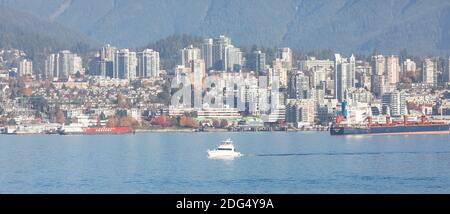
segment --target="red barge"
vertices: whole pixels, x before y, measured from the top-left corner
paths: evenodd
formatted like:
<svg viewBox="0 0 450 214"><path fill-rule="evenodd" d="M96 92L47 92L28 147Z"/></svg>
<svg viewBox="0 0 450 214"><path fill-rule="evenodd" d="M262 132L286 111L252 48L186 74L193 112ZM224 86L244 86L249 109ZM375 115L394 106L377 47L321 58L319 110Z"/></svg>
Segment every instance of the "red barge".
<svg viewBox="0 0 450 214"><path fill-rule="evenodd" d="M99 135L106 134L104 135L115 134L123 134L132 133L134 132L132 128L128 127L91 127L71 126L63 126L58 129L58 133L61 135Z"/></svg>

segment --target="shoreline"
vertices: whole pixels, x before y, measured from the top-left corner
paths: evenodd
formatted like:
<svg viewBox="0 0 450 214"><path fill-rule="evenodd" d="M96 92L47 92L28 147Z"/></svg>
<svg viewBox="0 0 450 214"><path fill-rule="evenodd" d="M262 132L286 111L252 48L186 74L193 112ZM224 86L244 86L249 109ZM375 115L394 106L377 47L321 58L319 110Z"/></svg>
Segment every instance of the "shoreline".
<svg viewBox="0 0 450 214"><path fill-rule="evenodd" d="M225 129L219 129L221 128L213 129L209 129L205 131L201 131L190 129L182 129L170 128L168 129L137 129L136 128L135 133L161 133L168 132L195 133L204 133L225 132L235 133L248 132L252 133L265 132L326 132L330 131L326 129L321 130L317 129L301 130L290 129L286 130L276 130L266 131L268 130L261 131L263 130L257 131L244 130L242 131L236 131Z"/></svg>
<svg viewBox="0 0 450 214"><path fill-rule="evenodd" d="M165 128L167 129L137 129L132 132L126 133L116 134L112 133L92 134L67 134L66 136L75 136L98 135L106 135L104 136L113 135L129 135L149 133L223 133L227 132L232 133L266 133L276 132L280 133L295 132L328 132L328 130L319 130L315 129L307 130L282 130L260 131L252 131L248 130L242 131L234 131L226 129L210 129L206 131L200 131L192 129ZM20 133L8 134L2 133L0 135L13 136L30 136L34 135L65 136L63 135L59 134L37 133Z"/></svg>

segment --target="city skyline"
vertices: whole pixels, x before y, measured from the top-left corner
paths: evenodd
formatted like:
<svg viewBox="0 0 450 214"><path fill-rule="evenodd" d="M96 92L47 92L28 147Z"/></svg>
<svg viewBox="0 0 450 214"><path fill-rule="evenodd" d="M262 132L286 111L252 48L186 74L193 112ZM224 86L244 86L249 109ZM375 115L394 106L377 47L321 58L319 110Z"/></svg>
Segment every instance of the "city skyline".
<svg viewBox="0 0 450 214"><path fill-rule="evenodd" d="M420 116L420 114L431 115L445 112L442 107L447 105L442 95L435 101L422 106L421 113L412 113L414 101L405 98L407 94L412 95L423 90L436 89L444 94L449 84L450 75L448 63L437 58L425 58L419 61L409 58L401 58L397 55L373 55L370 60L357 58L353 53L347 57L336 52L333 59L319 59L314 56L308 56L302 59L294 55L293 50L287 47L277 49L272 62L267 60L266 53L258 49L246 52L245 57L240 49L232 44L231 38L220 35L216 37L204 39L199 45L188 45L178 50L177 65L174 69L166 70L160 68L160 53L148 48L139 50L127 49L120 49L108 44L98 49L92 57L84 58L67 50L48 55L45 62L45 71L41 74L32 73L32 63L23 54L17 58L20 62L16 72L13 71L11 78L26 76L31 77L39 83L39 79L48 80L60 87L84 87L102 82L108 85L130 86L138 82L148 82L154 84L157 97L166 96L162 102L168 102L159 110L166 111L169 117L179 117L188 112L195 112L205 118L221 119L226 118L234 120L239 118L254 117L262 121L278 124L281 120L298 127L330 123L339 114L344 114L343 103L347 103L345 114L351 123L363 123L368 116L380 115L381 121L384 114L398 117L408 114ZM129 103L118 108L133 112L135 121L143 121L142 112L147 110L143 109L139 103ZM234 92L226 90L231 84L238 86ZM93 115L97 115L112 110L103 109ZM65 109L66 120L70 120L70 113ZM162 88L164 84L170 84L172 89ZM178 101L173 101L177 94L181 94ZM202 119L197 118L197 123L202 123ZM207 100L213 93L215 98ZM430 103L433 110L426 108ZM210 68L206 67L209 60ZM179 85L184 85L180 91ZM106 124L105 118L102 124Z"/></svg>
<svg viewBox="0 0 450 214"><path fill-rule="evenodd" d="M43 71L39 68L31 70L37 70L43 72L40 74L44 77L52 73L54 77L59 75L59 67L63 68L62 75L67 78L67 74L73 74L79 71L81 72L88 71L90 75L101 75L103 76L118 77L112 73L113 65L108 65L108 62L115 61L112 59L104 58L102 55L105 48L109 48L110 54L112 58L117 52L124 51L133 54L142 54L144 52L153 52L159 55L159 52L148 48L142 48L137 50L125 48L119 49L106 43L104 46L95 51L90 51L90 53L95 53L96 57L83 57L82 61L80 55L69 50L62 50L48 55L45 61ZM447 81L446 56L414 56L412 55L404 56L388 54L384 55L378 51L375 55L361 55L366 59L381 56L383 67L379 68L384 71L384 66L388 66L391 60L392 66L388 67L389 77L386 81L393 83L397 82L398 74L400 71L404 71L403 67L412 71L416 71L416 62L420 63L434 62L435 71L439 65L440 78L431 75L428 79L432 82L441 81ZM273 66L284 62L271 61L267 61L266 54L259 49L252 52L247 51L245 57L241 51L235 52L230 52L224 49L221 51L222 55L215 55L215 66L211 65L207 70L212 70L237 71L244 67L244 69L249 69L258 73L267 69L267 66ZM191 44L180 50L181 57L175 61L182 62L177 64L188 66L189 63L187 61L195 59L202 59L206 62L212 59L214 54L207 56L201 48L206 43L202 43L199 47L195 47ZM295 59L294 63L298 63L297 69L312 68L304 63L314 61L315 64L320 63L328 64L328 62L336 62L330 57L317 57L319 53L312 52L308 53L301 53L301 56L295 54ZM54 64L59 61L59 58L67 60L73 57L76 62L70 64L64 63L57 66ZM196 56L187 60L183 55L190 51L190 47L196 52ZM156 56L152 70L163 70L155 68L161 67L157 59L160 56ZM252 59L260 54L263 60ZM25 56L22 60L31 62L30 58ZM238 50L240 49L228 44L232 50ZM92 68L90 63L96 63L97 68ZM232 58L227 60L225 57L225 52ZM220 58L223 54L226 65ZM284 48L278 48L277 54ZM283 67L290 70L290 68L280 64ZM105 71L109 67L109 74ZM333 53L340 55L339 51ZM52 72L47 70L57 69ZM275 56L275 59L282 59L280 58ZM34 76L37 73L31 72ZM334 51L326 50L330 53ZM175 68L165 68L170 70ZM142 74L137 73L137 77ZM351 53L352 57L356 54ZM258 65L254 64L257 60ZM426 66L420 68L423 70ZM55 63L50 63L52 60ZM403 58L402 62L399 61ZM210 39L204 39L207 41ZM84 56L87 54L81 54ZM137 65L137 59L135 64ZM345 60L348 58L342 58ZM372 60L370 63L374 63ZM238 66L235 68L232 66Z"/></svg>

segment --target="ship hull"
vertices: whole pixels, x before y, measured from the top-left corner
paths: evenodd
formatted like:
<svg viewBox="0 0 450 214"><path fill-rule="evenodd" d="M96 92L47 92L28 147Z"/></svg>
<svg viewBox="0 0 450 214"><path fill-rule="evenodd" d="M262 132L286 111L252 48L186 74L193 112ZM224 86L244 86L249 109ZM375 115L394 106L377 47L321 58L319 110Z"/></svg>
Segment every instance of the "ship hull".
<svg viewBox="0 0 450 214"><path fill-rule="evenodd" d="M399 126L394 126L372 127L361 128L347 127L343 127L335 126L330 128L330 134L333 135L378 135L401 134L450 134L450 124L438 124L436 125L421 125Z"/></svg>

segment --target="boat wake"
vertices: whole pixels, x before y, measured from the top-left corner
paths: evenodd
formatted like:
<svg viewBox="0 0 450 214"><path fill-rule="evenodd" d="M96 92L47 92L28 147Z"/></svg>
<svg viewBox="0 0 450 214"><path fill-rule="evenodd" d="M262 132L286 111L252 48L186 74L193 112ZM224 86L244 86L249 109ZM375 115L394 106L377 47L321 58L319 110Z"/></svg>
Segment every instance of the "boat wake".
<svg viewBox="0 0 450 214"><path fill-rule="evenodd" d="M251 154L245 155L250 157L254 156L265 157L273 157L294 156L336 156L357 155L385 155L406 154L450 154L450 151L440 151L436 152L364 152L354 153L350 152L338 153L294 153L274 154Z"/></svg>

